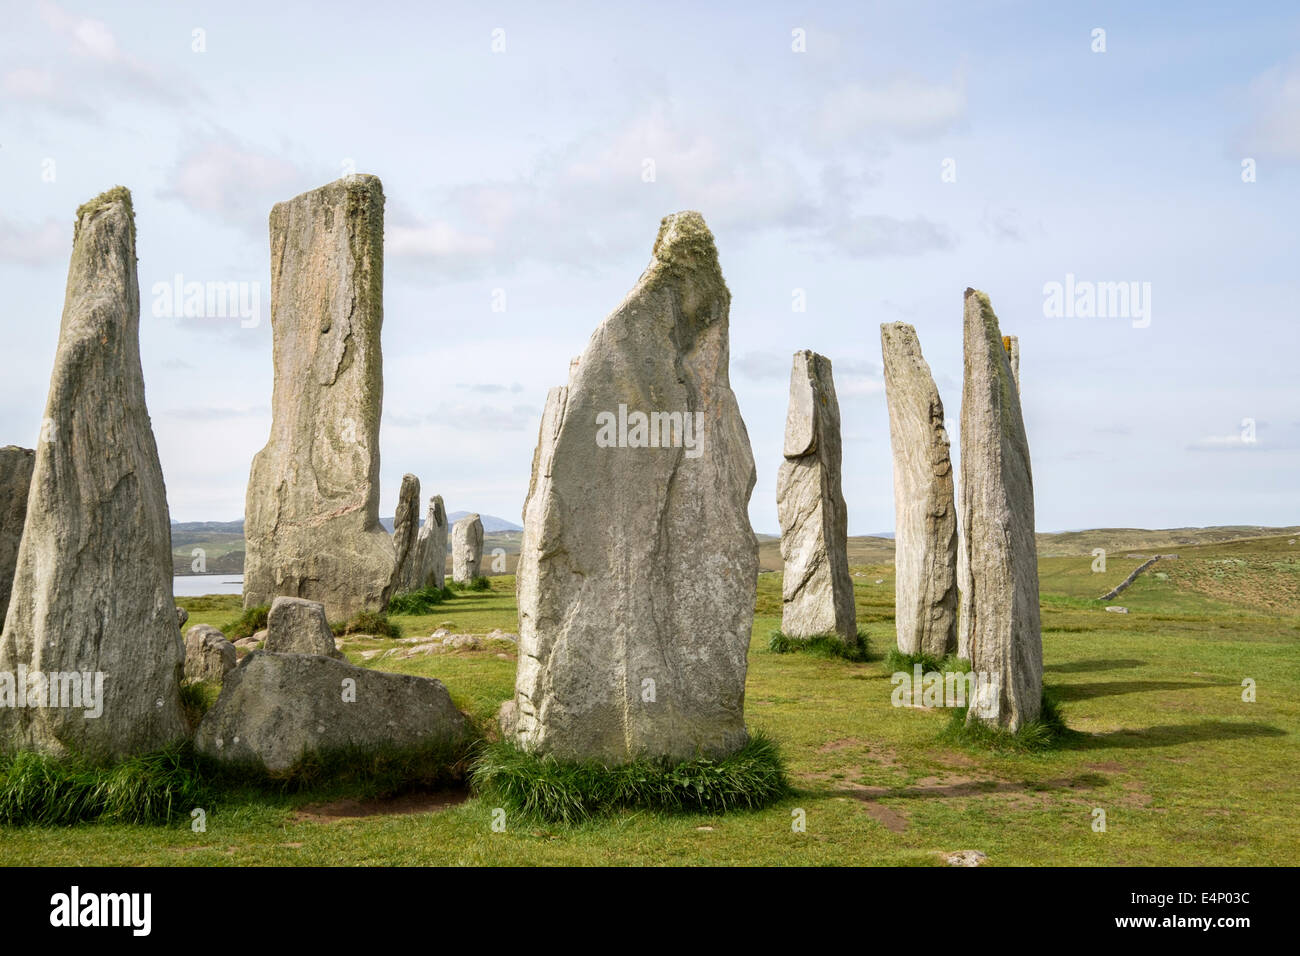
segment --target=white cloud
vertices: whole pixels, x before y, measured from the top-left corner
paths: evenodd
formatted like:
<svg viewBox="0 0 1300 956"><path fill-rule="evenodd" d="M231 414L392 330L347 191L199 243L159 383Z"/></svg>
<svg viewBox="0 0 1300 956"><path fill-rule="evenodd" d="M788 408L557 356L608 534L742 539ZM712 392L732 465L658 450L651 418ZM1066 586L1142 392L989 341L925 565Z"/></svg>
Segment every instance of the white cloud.
<svg viewBox="0 0 1300 956"><path fill-rule="evenodd" d="M307 180L306 174L296 164L282 156L244 146L233 136L219 132L193 144L180 158L170 172L167 187L159 193L160 198L176 199L197 213L262 237L266 235L269 212L275 203L291 197Z"/></svg>
<svg viewBox="0 0 1300 956"><path fill-rule="evenodd" d="M52 217L37 225L26 225L10 221L0 215L0 261L16 262L26 265L43 265L66 261L71 255L72 229L70 225L62 223Z"/></svg>
<svg viewBox="0 0 1300 956"><path fill-rule="evenodd" d="M1286 162L1300 161L1300 56L1286 64L1274 66L1253 80L1248 91L1252 117L1240 137L1240 151L1255 158L1267 157Z"/></svg>

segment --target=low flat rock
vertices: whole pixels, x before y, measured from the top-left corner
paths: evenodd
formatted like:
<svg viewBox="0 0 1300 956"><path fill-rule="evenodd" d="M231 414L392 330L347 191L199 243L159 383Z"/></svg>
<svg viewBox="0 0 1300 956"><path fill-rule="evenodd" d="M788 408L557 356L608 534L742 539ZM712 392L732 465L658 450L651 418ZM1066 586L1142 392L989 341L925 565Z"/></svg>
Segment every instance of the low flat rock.
<svg viewBox="0 0 1300 956"><path fill-rule="evenodd" d="M437 740L463 740L469 728L467 718L456 709L444 685L438 680L366 669L323 656L269 653L261 650L251 652L241 665L227 676L219 698L201 722L194 739L197 751L226 762L257 762L274 774L288 770L306 753L349 747L373 748L413 746Z"/></svg>

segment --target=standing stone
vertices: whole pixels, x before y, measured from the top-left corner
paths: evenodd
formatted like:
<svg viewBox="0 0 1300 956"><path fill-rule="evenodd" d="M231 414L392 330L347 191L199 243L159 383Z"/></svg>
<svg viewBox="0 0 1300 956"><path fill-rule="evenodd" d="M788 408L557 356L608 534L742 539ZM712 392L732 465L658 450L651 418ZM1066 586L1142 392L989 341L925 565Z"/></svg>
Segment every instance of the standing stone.
<svg viewBox="0 0 1300 956"><path fill-rule="evenodd" d="M683 212L663 219L648 268L618 308L597 328L564 387L551 389L543 416L526 505L517 583L521 625L513 727L522 748L567 759L592 758L617 763L641 756L679 758L730 753L745 744L744 687L756 592L759 550L747 514L756 475L748 438L729 380L729 299L712 236L698 212Z"/></svg>
<svg viewBox="0 0 1300 956"><path fill-rule="evenodd" d="M442 497L435 495L430 500L425 522L419 533L418 544L420 559L419 587L443 588L445 584L447 527L447 518Z"/></svg>
<svg viewBox="0 0 1300 956"><path fill-rule="evenodd" d="M841 488L842 453L839 412L829 359L807 350L794 353L784 444L784 458L779 469L777 484L778 515L781 528L781 552L784 561L782 631L788 637L803 638L834 633L850 645L857 642L856 610L847 554L847 511Z"/></svg>
<svg viewBox="0 0 1300 956"><path fill-rule="evenodd" d="M997 691L970 708L968 720L983 720L1013 732L1040 715L1042 692L1042 652L1031 466L1018 392L996 318L986 294L967 288L965 295L964 335L965 369L961 425L961 493L966 530L962 546L965 550L971 585L961 599L962 618L969 622L972 671L998 683Z"/></svg>
<svg viewBox="0 0 1300 956"><path fill-rule="evenodd" d="M419 587L420 557L418 547L419 525L420 481L415 475L407 474L403 478L395 511L393 540L395 552L395 565L391 593L409 591Z"/></svg>
<svg viewBox="0 0 1300 956"><path fill-rule="evenodd" d="M273 207L270 218L272 274L271 317L275 377L270 441L253 459L247 494L244 607L264 605L284 594L324 602L332 619L345 620L362 610L383 610L390 594L395 560L393 542L379 522L379 429L383 392L381 352L384 195L378 178L352 175Z"/></svg>
<svg viewBox="0 0 1300 956"><path fill-rule="evenodd" d="M35 451L14 446L0 447L0 628L4 625L27 508L27 503L35 457Z"/></svg>
<svg viewBox="0 0 1300 956"><path fill-rule="evenodd" d="M897 646L901 653L912 655L923 653L940 659L957 649L956 618L958 595L956 574L957 554L957 527L949 438L946 430L943 405L913 326L903 323L881 324L882 355L893 453L896 588L895 607Z"/></svg>
<svg viewBox="0 0 1300 956"><path fill-rule="evenodd" d="M223 681L227 673L235 667L237 662L237 652L235 646L215 627L200 624L190 628L185 635L185 652L184 674L187 679L218 683Z"/></svg>
<svg viewBox="0 0 1300 956"><path fill-rule="evenodd" d="M1018 392L1020 388L1020 349L1018 337L1014 336L1003 336L1002 340L1005 351L1007 352L1014 382Z"/></svg>
<svg viewBox="0 0 1300 956"><path fill-rule="evenodd" d="M267 652L318 655L343 659L344 655L337 649L334 636L327 621L325 606L320 603L297 598L277 597L271 606L268 615L264 648Z"/></svg>
<svg viewBox="0 0 1300 956"><path fill-rule="evenodd" d="M458 583L467 584L479 577L483 543L483 529L479 514L475 513L460 519L453 528L453 580Z"/></svg>
<svg viewBox="0 0 1300 956"><path fill-rule="evenodd" d="M98 757L115 757L163 748L187 734L179 693L184 654L173 597L170 522L163 477L146 405L139 346L139 295L133 208L128 190L117 186L78 209L62 321L40 443L35 455L26 519L0 651L0 714L0 749L32 749L59 755L71 751ZM88 720L89 701L62 698L76 671L85 689L102 678L102 715ZM51 696L33 706L33 673L70 676L59 684L59 707ZM27 707L13 706L14 687L1 676L21 668L29 674Z"/></svg>

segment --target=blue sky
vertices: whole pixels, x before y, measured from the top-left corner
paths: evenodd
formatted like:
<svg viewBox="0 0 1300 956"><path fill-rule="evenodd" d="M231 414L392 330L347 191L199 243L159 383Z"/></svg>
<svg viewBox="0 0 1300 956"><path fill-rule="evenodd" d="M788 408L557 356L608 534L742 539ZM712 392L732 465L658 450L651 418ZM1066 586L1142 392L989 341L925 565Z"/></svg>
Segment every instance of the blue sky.
<svg viewBox="0 0 1300 956"><path fill-rule="evenodd" d="M272 204L356 170L381 176L387 197L381 512L391 515L403 472L412 472L449 507L519 519L545 394L644 269L661 215L699 208L714 231L731 293L732 377L759 467L751 511L756 531L776 531L775 495L791 353L809 347L833 359L844 427L844 490L855 535L892 529L892 473L877 331L881 321L914 323L944 399L955 449L960 406L962 290L987 290L1007 334L1018 334L1039 528L1300 523L1300 283L1295 230L1300 208L1300 10L1291 4L963 3L526 4L300 3L6 3L0 46L0 278L8 298L0 327L0 443L35 444L56 342L75 207L115 183L131 187L137 212L143 368L174 520L228 520L241 516L250 460L269 435L271 378L267 216ZM152 287L179 274L187 281L259 284L260 320L155 316ZM1150 319L1045 316L1045 283L1077 281L1150 283ZM1255 182L1243 182L1242 160L1255 160Z"/></svg>

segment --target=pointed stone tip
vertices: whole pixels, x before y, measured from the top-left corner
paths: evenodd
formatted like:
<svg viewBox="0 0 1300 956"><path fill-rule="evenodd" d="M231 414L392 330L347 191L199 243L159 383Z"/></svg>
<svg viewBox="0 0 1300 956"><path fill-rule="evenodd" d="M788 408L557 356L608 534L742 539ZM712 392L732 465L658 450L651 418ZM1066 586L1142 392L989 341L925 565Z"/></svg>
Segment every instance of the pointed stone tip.
<svg viewBox="0 0 1300 956"><path fill-rule="evenodd" d="M663 217L655 242L653 252L654 258L666 264L685 259L697 261L703 256L716 262L717 254L714 239L701 214L697 211L687 210Z"/></svg>
<svg viewBox="0 0 1300 956"><path fill-rule="evenodd" d="M133 204L130 191L126 187L118 185L102 193L78 207L76 215L76 225L74 231L74 243L79 235L83 224L99 212L114 204L122 205L131 230L131 236L133 243L135 233Z"/></svg>

